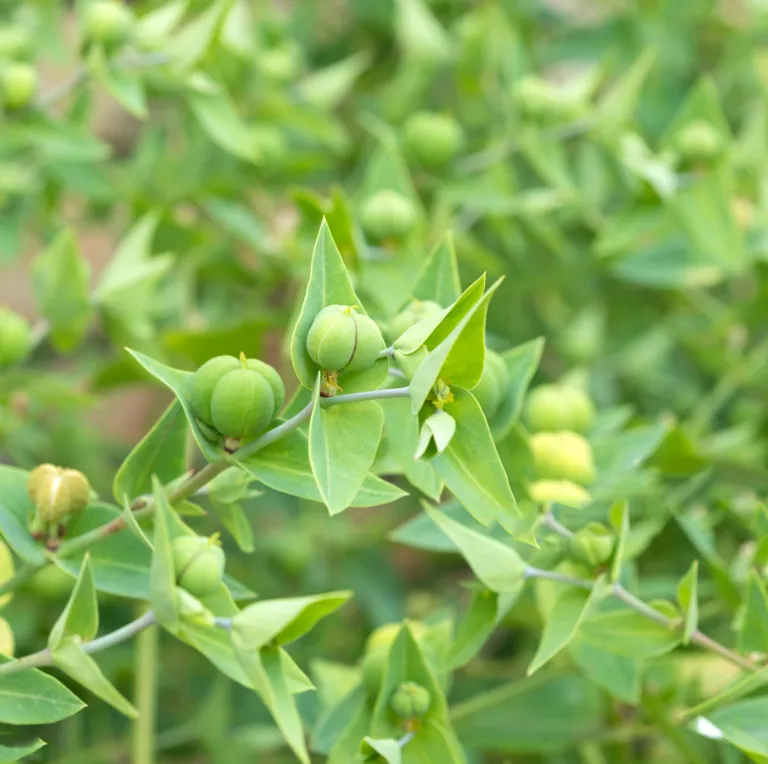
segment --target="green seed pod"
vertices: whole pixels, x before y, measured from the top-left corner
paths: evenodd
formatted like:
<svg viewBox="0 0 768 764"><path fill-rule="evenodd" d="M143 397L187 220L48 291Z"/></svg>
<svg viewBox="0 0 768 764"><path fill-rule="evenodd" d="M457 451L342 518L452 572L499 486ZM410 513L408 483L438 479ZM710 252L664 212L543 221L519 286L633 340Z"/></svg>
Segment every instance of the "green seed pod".
<svg viewBox="0 0 768 764"><path fill-rule="evenodd" d="M2 93L2 101L4 106L9 109L18 109L28 105L36 93L38 81L36 69L29 64L18 62L12 62L5 65L0 72L0 89Z"/></svg>
<svg viewBox="0 0 768 764"><path fill-rule="evenodd" d="M325 371L359 371L371 366L385 346L381 332L377 324L367 316L356 312L355 308L341 305L330 305L322 310L315 318L307 336L307 351L313 361Z"/></svg>
<svg viewBox="0 0 768 764"><path fill-rule="evenodd" d="M431 694L425 687L413 682L407 682L400 685L393 695L390 701L390 707L395 714L404 719L410 719L423 717L429 710L431 703Z"/></svg>
<svg viewBox="0 0 768 764"><path fill-rule="evenodd" d="M408 379L412 379L418 368L429 355L429 352L424 345L412 353L407 355L395 349L393 357L395 365Z"/></svg>
<svg viewBox="0 0 768 764"><path fill-rule="evenodd" d="M242 368L242 365L238 359L232 356L218 356L208 360L195 372L189 383L188 394L192 408L197 418L208 425L213 425L211 410L211 401L214 388L223 377L231 371Z"/></svg>
<svg viewBox="0 0 768 764"><path fill-rule="evenodd" d="M225 562L225 556L216 536L210 538L194 536L183 536L175 539L172 544L174 564L178 585L196 597L205 596L215 591L223 581Z"/></svg>
<svg viewBox="0 0 768 764"><path fill-rule="evenodd" d="M285 389L283 381L276 369L264 362L257 359L247 359L246 364L247 368L257 372L267 381L272 390L274 398L274 407L276 415L282 408L285 401Z"/></svg>
<svg viewBox="0 0 768 764"><path fill-rule="evenodd" d="M130 9L122 3L111 0L96 0L87 7L84 20L84 33L86 38L109 47L113 47L121 44L127 40L133 28L134 18Z"/></svg>
<svg viewBox="0 0 768 764"><path fill-rule="evenodd" d="M211 398L211 414L213 426L226 438L239 439L252 437L261 433L275 416L275 397L269 382L259 372L246 368L240 368L231 371L224 375L215 386Z"/></svg>
<svg viewBox="0 0 768 764"><path fill-rule="evenodd" d="M14 60L24 55L29 49L31 45L31 37L29 31L24 26L17 24L5 24L0 27L0 60Z"/></svg>
<svg viewBox="0 0 768 764"><path fill-rule="evenodd" d="M401 194L393 190L385 189L374 194L366 199L360 207L360 223L367 238L374 242L381 242L386 240L402 238L411 232L417 222L417 214L413 202Z"/></svg>
<svg viewBox="0 0 768 764"><path fill-rule="evenodd" d="M6 309L0 311L0 368L15 365L25 358L31 346L31 329L25 318Z"/></svg>
<svg viewBox="0 0 768 764"><path fill-rule="evenodd" d="M704 120L696 120L684 126L675 137L676 144L681 154L686 160L694 162L707 162L717 158L722 152L724 148L723 138L712 124Z"/></svg>
<svg viewBox="0 0 768 764"><path fill-rule="evenodd" d="M537 479L545 479L566 480L585 485L595 481L595 468L590 444L580 435L570 432L558 432L556 433L536 433L529 439L529 446L533 456L535 474Z"/></svg>
<svg viewBox="0 0 768 764"><path fill-rule="evenodd" d="M537 480L529 485L529 494L534 501L542 503L557 503L576 508L580 508L589 502L591 498L588 492L581 486L566 480Z"/></svg>
<svg viewBox="0 0 768 764"><path fill-rule="evenodd" d="M409 329L421 321L427 319L434 318L443 312L443 308L438 303L428 300L422 301L418 300L414 300L388 323L387 330L387 336L393 341L401 336Z"/></svg>
<svg viewBox="0 0 768 764"><path fill-rule="evenodd" d="M460 126L456 120L450 116L432 112L422 111L414 114L406 121L404 131L405 147L409 155L426 167L435 168L443 166L453 160L459 152L463 143L463 134Z"/></svg>
<svg viewBox="0 0 768 764"><path fill-rule="evenodd" d="M614 545L614 536L606 526L597 522L591 522L583 529L568 539L568 545L571 556L575 559L591 568L597 567L608 560L612 556Z"/></svg>
<svg viewBox="0 0 768 764"><path fill-rule="evenodd" d="M529 427L533 432L551 432L567 430L583 433L589 430L595 417L594 405L587 395L579 389L563 385L547 384L538 387L531 391L526 402L525 416Z"/></svg>
<svg viewBox="0 0 768 764"><path fill-rule="evenodd" d="M41 529L59 524L69 516L82 510L87 506L90 496L91 488L86 477L77 470L63 469L50 464L41 464L29 473L27 485L29 495L36 508L35 525Z"/></svg>
<svg viewBox="0 0 768 764"><path fill-rule="evenodd" d="M486 350L485 364L481 378L478 384L472 389L472 393L480 405L487 419L491 419L499 409L507 393L509 386L509 373L506 363L501 355L491 350Z"/></svg>
<svg viewBox="0 0 768 764"><path fill-rule="evenodd" d="M556 99L554 89L550 83L543 79L535 76L526 76L517 83L514 89L514 98L522 112L528 117L534 119L540 119L548 116L557 109Z"/></svg>

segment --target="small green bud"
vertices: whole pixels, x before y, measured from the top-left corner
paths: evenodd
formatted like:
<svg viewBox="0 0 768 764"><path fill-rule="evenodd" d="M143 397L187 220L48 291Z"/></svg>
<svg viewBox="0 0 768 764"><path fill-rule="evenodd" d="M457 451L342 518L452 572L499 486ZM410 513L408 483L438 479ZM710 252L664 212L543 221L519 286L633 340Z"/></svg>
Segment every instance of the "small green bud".
<svg viewBox="0 0 768 764"><path fill-rule="evenodd" d="M22 316L3 308L0 312L0 368L11 366L17 364L25 358L31 346L31 330L27 321Z"/></svg>
<svg viewBox="0 0 768 764"><path fill-rule="evenodd" d="M201 597L210 594L216 590L222 582L224 573L225 561L225 556L216 536L210 538L194 536L182 536L175 539L172 545L177 584L194 596Z"/></svg>
<svg viewBox="0 0 768 764"><path fill-rule="evenodd" d="M568 540L569 550L574 559L592 568L596 567L607 561L612 556L614 545L614 537L610 530L600 523L592 522Z"/></svg>
<svg viewBox="0 0 768 764"><path fill-rule="evenodd" d="M491 350L486 350L485 364L481 378L478 384L472 389L472 393L480 405L487 419L490 420L498 411L508 391L509 385L509 372L506 363L501 355Z"/></svg>
<svg viewBox="0 0 768 764"><path fill-rule="evenodd" d="M696 120L684 126L675 137L677 146L683 157L687 160L695 162L706 162L715 159L723 152L724 142L721 135L712 124L704 120Z"/></svg>
<svg viewBox="0 0 768 764"><path fill-rule="evenodd" d="M514 89L514 98L522 112L528 117L535 119L546 117L553 113L557 108L555 92L551 84L542 78L535 76L526 76L517 83Z"/></svg>
<svg viewBox="0 0 768 764"><path fill-rule="evenodd" d="M411 200L394 190L386 189L378 192L367 198L360 207L360 222L364 233L371 241L378 242L393 239L400 239L410 233L416 224L417 216L415 207Z"/></svg>
<svg viewBox="0 0 768 764"><path fill-rule="evenodd" d="M112 0L96 0L87 7L84 20L84 32L87 39L112 47L119 45L127 40L133 28L134 18L131 10L120 2Z"/></svg>
<svg viewBox="0 0 768 764"><path fill-rule="evenodd" d="M404 719L410 719L423 717L429 710L431 703L431 694L427 689L420 685L413 682L407 682L400 685L393 695L390 701L390 708L400 717Z"/></svg>
<svg viewBox="0 0 768 764"><path fill-rule="evenodd" d="M379 326L370 318L356 311L355 306L331 305L325 308L316 316L307 336L307 351L313 361L324 371L358 371L370 367L377 359L380 352L386 348Z"/></svg>
<svg viewBox="0 0 768 764"><path fill-rule="evenodd" d="M594 482L595 470L591 447L588 441L576 433L566 431L554 433L535 433L530 437L529 446L533 456L535 476L539 479L567 480L584 485Z"/></svg>
<svg viewBox="0 0 768 764"><path fill-rule="evenodd" d="M531 391L526 402L525 417L532 432L552 432L564 430L570 430L581 433L588 431L592 424L595 416L594 405L587 395L577 388L563 385L547 384L538 387Z"/></svg>
<svg viewBox="0 0 768 764"><path fill-rule="evenodd" d="M591 497L587 491L581 486L566 480L537 480L529 485L529 494L534 501L542 503L557 503L578 509L590 501Z"/></svg>
<svg viewBox="0 0 768 764"><path fill-rule="evenodd" d="M86 477L78 470L66 469L50 464L42 464L33 469L29 474L27 483L28 493L36 509L33 525L38 532L64 522L68 517L81 511L86 507L90 499L91 487Z"/></svg>
<svg viewBox="0 0 768 764"><path fill-rule="evenodd" d="M35 68L28 64L19 62L12 62L5 65L0 72L0 89L2 93L2 101L4 106L10 109L19 109L29 104L36 93L38 80Z"/></svg>
<svg viewBox="0 0 768 764"><path fill-rule="evenodd" d="M404 129L405 146L409 155L426 167L435 168L443 166L453 160L459 152L463 143L463 136L461 128L457 121L451 116L425 111L414 113L406 122Z"/></svg>
<svg viewBox="0 0 768 764"><path fill-rule="evenodd" d="M216 385L211 396L211 414L214 428L226 438L238 440L255 436L264 431L275 415L275 400L272 388L267 380L259 373L247 368L241 368L228 372Z"/></svg>
<svg viewBox="0 0 768 764"><path fill-rule="evenodd" d="M434 318L443 312L443 308L436 302L429 300L414 300L391 320L387 327L387 336L394 340L400 337L409 329L421 321L427 319Z"/></svg>

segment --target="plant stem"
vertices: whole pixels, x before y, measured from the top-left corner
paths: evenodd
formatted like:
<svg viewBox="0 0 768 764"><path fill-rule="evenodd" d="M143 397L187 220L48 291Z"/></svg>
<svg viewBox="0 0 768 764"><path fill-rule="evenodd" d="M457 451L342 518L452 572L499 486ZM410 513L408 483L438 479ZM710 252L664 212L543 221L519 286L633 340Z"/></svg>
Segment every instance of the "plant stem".
<svg viewBox="0 0 768 764"><path fill-rule="evenodd" d="M556 533L566 538L570 538L576 535L560 523L555 517L552 511L548 510L545 514L543 520L543 524Z"/></svg>
<svg viewBox="0 0 768 764"><path fill-rule="evenodd" d="M154 764L156 707L158 684L158 667L159 631L155 624L139 633L135 647L135 678L134 703L139 713L138 718L133 723L132 748L132 764Z"/></svg>
<svg viewBox="0 0 768 764"><path fill-rule="evenodd" d="M395 350L393 346L389 346L380 352L377 357L382 358L390 357L394 355Z"/></svg>
<svg viewBox="0 0 768 764"><path fill-rule="evenodd" d="M156 623L156 619L153 612L149 611L133 621L114 631L84 644L82 649L89 654L99 652L129 639ZM6 675L34 667L52 666L51 650L47 648L40 651L0 665L0 675Z"/></svg>

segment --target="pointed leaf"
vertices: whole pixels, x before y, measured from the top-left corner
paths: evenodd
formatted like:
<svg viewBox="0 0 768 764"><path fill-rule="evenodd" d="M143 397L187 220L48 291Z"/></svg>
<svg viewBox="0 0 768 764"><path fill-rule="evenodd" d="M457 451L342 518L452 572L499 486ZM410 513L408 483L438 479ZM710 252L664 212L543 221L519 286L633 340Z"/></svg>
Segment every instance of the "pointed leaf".
<svg viewBox="0 0 768 764"><path fill-rule="evenodd" d="M152 490L152 475L156 476L165 485L184 473L186 465L187 437L188 423L181 403L176 399L147 434L131 452L120 467L114 479L113 493L117 502L121 504L126 500L132 500Z"/></svg>
<svg viewBox="0 0 768 764"><path fill-rule="evenodd" d="M371 62L371 54L366 51L359 51L335 63L313 72L307 76L296 85L297 93L305 100L317 106L325 111L329 111L337 107L350 92L358 79L368 68Z"/></svg>
<svg viewBox="0 0 768 764"><path fill-rule="evenodd" d="M173 557L171 528L174 521L173 513L164 488L157 478L153 477L153 492L155 505L154 522L154 536L153 543L154 551L152 558L150 577L150 602L159 623L173 633L178 627L179 620L176 594L176 577Z"/></svg>
<svg viewBox="0 0 768 764"><path fill-rule="evenodd" d="M612 563L610 579L612 583L619 582L621 575L621 571L625 556L628 536L630 528L629 523L629 504L625 501L619 501L612 506L610 510L610 522L617 536L616 547Z"/></svg>
<svg viewBox="0 0 768 764"><path fill-rule="evenodd" d="M677 594L678 602L685 616L682 644L688 644L698 625L698 596L697 592L698 570L698 561L694 561L691 566L688 572L680 581L677 590Z"/></svg>
<svg viewBox="0 0 768 764"><path fill-rule="evenodd" d="M64 610L50 632L48 643L50 649L55 650L64 638L77 637L84 642L90 641L97 634L99 622L98 603L90 561L90 556L85 554L77 581Z"/></svg>
<svg viewBox="0 0 768 764"><path fill-rule="evenodd" d="M740 621L739 638L739 648L743 651L753 651L761 653L768 653L768 592L764 583L753 570L749 577Z"/></svg>
<svg viewBox="0 0 768 764"><path fill-rule="evenodd" d="M592 644L577 635L568 643L568 652L585 677L619 700L632 705L639 705L643 683L644 665L641 660L619 655L606 651L600 646Z"/></svg>
<svg viewBox="0 0 768 764"><path fill-rule="evenodd" d="M127 499L123 504L123 510L121 515L125 523L127 529L151 551L153 549L152 544L143 530L139 525Z"/></svg>
<svg viewBox="0 0 768 764"><path fill-rule="evenodd" d="M351 505L362 486L375 458L383 430L384 416L382 409L374 400L328 407L320 406L320 382L318 378L314 396L315 405L311 416L309 430L309 458L320 494L332 515L342 511Z"/></svg>
<svg viewBox="0 0 768 764"><path fill-rule="evenodd" d="M381 761L382 759L389 764L402 764L401 747L394 738L376 739L366 736L361 743L361 753L363 757L363 761Z"/></svg>
<svg viewBox="0 0 768 764"><path fill-rule="evenodd" d="M395 7L395 34L398 45L405 56L417 60L427 62L437 62L450 58L452 54L452 42L450 37L440 24L430 8L423 0L396 0Z"/></svg>
<svg viewBox="0 0 768 764"><path fill-rule="evenodd" d="M58 644L51 654L53 663L73 679L85 687L127 717L134 719L138 717L138 712L117 690L104 676L95 660L85 653L80 643L74 638L67 638Z"/></svg>
<svg viewBox="0 0 768 764"><path fill-rule="evenodd" d="M51 337L57 348L63 352L71 351L83 338L92 314L89 295L90 267L80 250L73 231L66 229L34 260L32 267L33 286L40 312L51 325Z"/></svg>
<svg viewBox="0 0 768 764"><path fill-rule="evenodd" d="M241 505L236 502L222 502L211 499L211 506L229 532L230 532L241 550L247 553L254 552L254 542L253 529L250 522Z"/></svg>
<svg viewBox="0 0 768 764"><path fill-rule="evenodd" d="M746 752L768 758L768 734L766 730L765 719L768 712L768 696L763 695L736 703L708 714L704 721L708 722L708 737L724 738L738 748ZM697 721L697 731L702 732L701 717ZM756 759L756 761L763 761L766 759Z"/></svg>
<svg viewBox="0 0 768 764"><path fill-rule="evenodd" d="M139 71L125 68L118 65L112 66L101 47L94 47L87 58L90 72L95 81L101 85L111 96L131 114L138 119L145 119L148 113L147 109L145 88Z"/></svg>
<svg viewBox="0 0 768 764"><path fill-rule="evenodd" d="M660 625L633 611L623 609L599 614L586 620L581 627L581 637L589 643L615 654L637 659L650 658L665 654L676 647L680 641L680 635L675 631Z"/></svg>
<svg viewBox="0 0 768 764"><path fill-rule="evenodd" d="M434 301L444 307L451 305L459 298L461 291L458 268L453 235L449 232L433 249L424 264L412 293L413 299Z"/></svg>
<svg viewBox="0 0 768 764"><path fill-rule="evenodd" d="M194 68L207 53L219 32L226 15L233 5L234 0L216 0L201 14L176 34L169 38L171 43L166 46L166 52L172 60L174 67L180 71L188 71Z"/></svg>
<svg viewBox="0 0 768 764"><path fill-rule="evenodd" d="M65 686L53 677L36 669L28 669L19 672L0 676L0 722L15 725L30 725L54 723L70 717L84 708L85 704Z"/></svg>
<svg viewBox="0 0 768 764"><path fill-rule="evenodd" d="M518 594L525 578L525 564L516 551L500 541L483 535L451 519L438 510L432 509L425 505L425 510L431 519L454 543L480 581L493 592Z"/></svg>
<svg viewBox="0 0 768 764"><path fill-rule="evenodd" d="M466 390L453 388L454 401L446 405L445 409L456 421L456 432L446 450L432 459L432 463L446 485L472 516L485 525L490 525L496 518L504 517L511 521L518 519L521 515L483 413L475 398Z"/></svg>
<svg viewBox="0 0 768 764"><path fill-rule="evenodd" d="M18 761L30 755L47 744L41 739L37 739L30 743L25 745L11 747L0 745L0 762L5 764Z"/></svg>
<svg viewBox="0 0 768 764"><path fill-rule="evenodd" d="M437 453L443 453L450 443L456 431L456 421L451 415L442 410L438 410L425 419L422 425L417 449L414 458L419 459L423 456L432 442L434 442Z"/></svg>
<svg viewBox="0 0 768 764"><path fill-rule="evenodd" d="M0 464L0 531L11 549L24 561L39 566L45 564L46 558L40 547L32 538L28 529L29 515L35 510L27 489L28 471L18 468Z"/></svg>
<svg viewBox="0 0 768 764"><path fill-rule="evenodd" d="M271 643L286 644L300 638L313 628L316 623L337 610L352 596L351 592L344 591L310 596L256 602L243 610L233 618L232 631L237 633L238 643L242 648L256 651Z"/></svg>

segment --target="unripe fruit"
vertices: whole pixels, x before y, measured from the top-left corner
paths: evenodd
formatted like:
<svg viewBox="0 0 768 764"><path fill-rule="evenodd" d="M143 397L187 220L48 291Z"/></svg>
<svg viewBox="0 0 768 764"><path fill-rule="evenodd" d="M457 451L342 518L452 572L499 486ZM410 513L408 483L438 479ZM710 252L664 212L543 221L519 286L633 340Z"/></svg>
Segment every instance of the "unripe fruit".
<svg viewBox="0 0 768 764"><path fill-rule="evenodd" d="M538 387L531 391L526 402L526 420L532 432L551 432L563 430L570 430L583 433L589 430L595 417L594 405L587 395L579 389L563 385L547 384Z"/></svg>
<svg viewBox="0 0 768 764"><path fill-rule="evenodd" d="M18 58L27 51L30 46L31 39L28 30L23 26L15 24L0 25L0 60L13 60Z"/></svg>
<svg viewBox="0 0 768 764"><path fill-rule="evenodd" d="M29 473L27 485L29 495L36 508L36 526L50 526L58 524L68 516L77 513L86 507L90 497L91 487L86 477L77 470L63 469L50 464L41 464Z"/></svg>
<svg viewBox="0 0 768 764"><path fill-rule="evenodd" d="M529 485L529 494L534 501L544 503L557 503L572 507L579 508L590 501L590 494L581 486L566 480L537 480Z"/></svg>
<svg viewBox="0 0 768 764"><path fill-rule="evenodd" d="M213 425L219 433L228 438L239 439L255 436L265 429L275 415L275 402L273 390L268 381L256 371L246 368L240 368L226 373L215 386L211 398L211 414Z"/></svg>
<svg viewBox="0 0 768 764"><path fill-rule="evenodd" d="M134 18L130 9L121 3L110 0L95 0L87 8L84 20L85 36L89 39L107 46L115 46L126 41L132 29L134 22Z"/></svg>
<svg viewBox="0 0 768 764"><path fill-rule="evenodd" d="M526 76L517 83L514 89L514 97L520 109L526 116L536 119L550 115L556 109L554 89L547 81L535 76Z"/></svg>
<svg viewBox="0 0 768 764"><path fill-rule="evenodd" d="M589 484L595 480L595 468L590 444L580 435L570 432L559 432L557 433L536 433L530 437L529 446L533 456L535 474L537 479L562 479L581 484Z"/></svg>
<svg viewBox="0 0 768 764"><path fill-rule="evenodd" d="M194 374L190 381L188 392L190 402L197 418L209 425L213 425L211 410L211 401L214 388L227 373L243 367L238 359L232 356L217 356L206 361Z"/></svg>
<svg viewBox="0 0 768 764"><path fill-rule="evenodd" d="M2 97L3 105L10 109L17 109L28 105L36 93L38 80L36 70L28 64L19 62L13 62L5 65L0 73L0 90L2 90Z"/></svg>
<svg viewBox="0 0 768 764"><path fill-rule="evenodd" d="M251 370L258 372L266 380L273 392L275 413L277 413L282 409L285 399L285 389L283 381L276 369L261 360L255 359L247 359L246 363L246 367Z"/></svg>
<svg viewBox="0 0 768 764"><path fill-rule="evenodd" d="M433 318L443 312L443 308L436 302L429 300L414 300L390 321L387 328L387 334L393 340L397 339L410 328L421 321L429 318Z"/></svg>
<svg viewBox="0 0 768 764"><path fill-rule="evenodd" d="M415 207L411 200L394 190L386 189L378 192L367 198L363 203L360 210L360 222L366 237L375 242L379 242L391 239L399 239L410 233L416 224L417 216Z"/></svg>
<svg viewBox="0 0 768 764"><path fill-rule="evenodd" d="M217 589L223 580L225 561L225 555L216 537L209 538L194 536L183 536L175 539L172 545L174 565L178 584L195 597L201 597L210 594Z"/></svg>
<svg viewBox="0 0 768 764"><path fill-rule="evenodd" d="M583 529L568 539L568 544L571 555L578 561L593 568L605 562L611 557L614 546L614 535L601 523L594 522L589 524Z"/></svg>
<svg viewBox="0 0 768 764"><path fill-rule="evenodd" d="M407 355L395 349L393 357L395 365L408 379L412 379L418 369L423 362L429 356L429 352L426 347L422 346L412 353Z"/></svg>
<svg viewBox="0 0 768 764"><path fill-rule="evenodd" d="M506 363L501 355L491 350L486 350L485 364L481 378L478 384L472 389L472 393L480 405L487 419L491 419L495 415L506 395L509 387L509 373Z"/></svg>
<svg viewBox="0 0 768 764"><path fill-rule="evenodd" d="M14 365L24 359L31 346L31 331L28 323L24 318L8 310L0 310L0 368Z"/></svg>
<svg viewBox="0 0 768 764"><path fill-rule="evenodd" d="M75 582L73 578L55 565L48 565L38 571L30 581L30 588L37 595L46 600L58 600L65 599L71 591Z"/></svg>
<svg viewBox="0 0 768 764"><path fill-rule="evenodd" d="M380 352L386 347L380 330L377 324L367 316L356 312L355 308L341 305L330 305L317 314L307 336L307 351L313 361L325 371L357 371L370 367L377 359Z"/></svg>
<svg viewBox="0 0 768 764"><path fill-rule="evenodd" d="M400 717L404 719L410 719L422 717L428 712L431 704L431 694L425 687L413 682L407 682L400 685L393 695L390 701L390 708Z"/></svg>
<svg viewBox="0 0 768 764"><path fill-rule="evenodd" d="M460 150L463 142L463 136L461 128L457 121L450 116L426 111L414 113L407 121L404 130L405 144L407 152L420 163L428 167L440 167L453 160Z"/></svg>
<svg viewBox="0 0 768 764"><path fill-rule="evenodd" d="M705 162L717 158L723 150L723 138L713 125L704 120L695 120L682 128L675 137L678 148L685 159L692 161L701 161Z"/></svg>

